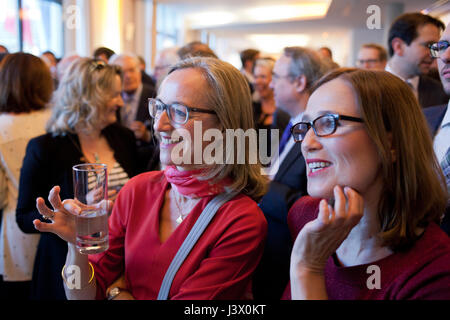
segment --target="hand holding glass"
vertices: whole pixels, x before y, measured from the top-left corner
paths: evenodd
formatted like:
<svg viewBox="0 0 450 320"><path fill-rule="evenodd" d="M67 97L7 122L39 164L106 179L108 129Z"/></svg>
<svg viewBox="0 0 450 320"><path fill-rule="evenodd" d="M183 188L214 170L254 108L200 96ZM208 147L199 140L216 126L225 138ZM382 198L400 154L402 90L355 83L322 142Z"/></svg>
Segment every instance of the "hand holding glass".
<svg viewBox="0 0 450 320"><path fill-rule="evenodd" d="M74 194L75 202L81 210L76 217L76 246L80 253L85 254L94 254L102 252L108 249L108 205L107 170L107 166L103 164L81 164L73 167L73 176Z"/></svg>

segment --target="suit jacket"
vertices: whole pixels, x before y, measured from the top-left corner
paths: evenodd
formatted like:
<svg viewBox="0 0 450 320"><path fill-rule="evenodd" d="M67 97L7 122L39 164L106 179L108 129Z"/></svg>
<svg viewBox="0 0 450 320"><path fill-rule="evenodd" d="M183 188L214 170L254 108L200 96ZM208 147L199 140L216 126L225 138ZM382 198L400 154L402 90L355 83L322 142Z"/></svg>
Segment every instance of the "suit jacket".
<svg viewBox="0 0 450 320"><path fill-rule="evenodd" d="M62 136L54 136L49 133L30 140L21 170L16 218L19 228L26 233L40 233L34 228L33 220L38 219L45 221L41 216L36 208L36 197L47 199L49 192L53 186L57 185L61 187L61 199L73 198L72 166L84 162L80 159L83 158L77 135L69 134ZM62 300L66 299L61 276L61 271L66 259L67 249L67 243L52 233L42 233L36 255L32 279L32 290L31 295L32 299L39 299ZM133 131L116 124L104 128L103 133L114 152L114 157L127 173L130 178L140 172L143 165L139 160ZM46 199L46 204L51 208L50 203Z"/></svg>
<svg viewBox="0 0 450 320"><path fill-rule="evenodd" d="M440 81L438 81L428 76L422 75L419 77L418 92L418 96L420 105L424 108L440 105L448 103L449 98L445 92L442 85Z"/></svg>
<svg viewBox="0 0 450 320"><path fill-rule="evenodd" d="M423 110L423 111L428 122L429 127L433 140L442 122L448 107L448 104L427 108ZM447 207L445 215L441 223L441 228L450 236L450 207Z"/></svg>
<svg viewBox="0 0 450 320"><path fill-rule="evenodd" d="M307 193L307 185L305 161L301 153L301 144L296 142L280 166L276 175L269 185L269 190L264 196L259 204L265 216L268 223L268 234L264 253L261 261L255 273L253 283L253 294L255 299L280 299L283 292L289 280L289 276L290 256L293 243L287 223L287 215L290 208L296 200Z"/></svg>
<svg viewBox="0 0 450 320"><path fill-rule="evenodd" d="M148 99L156 97L156 93L155 88L144 83L143 84L141 95L139 98L138 111L137 109L135 120L138 121L143 122L151 134L151 138L150 142L146 142L141 140L136 140L137 145L140 149L140 154L146 158L146 171L150 171L159 170L160 163L159 158L159 152L158 141L154 135L153 124L153 119L150 117L148 107ZM117 110L116 115L119 123L121 123L121 117L120 110Z"/></svg>
<svg viewBox="0 0 450 320"><path fill-rule="evenodd" d="M143 83L143 87L142 90L140 98L139 96L138 111L137 109L135 120L142 122L146 125L149 130L152 130L153 121L149 114L148 105L148 99L156 97L156 93L155 88L147 84ZM117 118L119 123L122 123L121 119L120 110L117 110Z"/></svg>
<svg viewBox="0 0 450 320"><path fill-rule="evenodd" d="M147 85L155 89L156 85L156 84L153 78L148 74L144 71L141 71L142 79L142 83Z"/></svg>

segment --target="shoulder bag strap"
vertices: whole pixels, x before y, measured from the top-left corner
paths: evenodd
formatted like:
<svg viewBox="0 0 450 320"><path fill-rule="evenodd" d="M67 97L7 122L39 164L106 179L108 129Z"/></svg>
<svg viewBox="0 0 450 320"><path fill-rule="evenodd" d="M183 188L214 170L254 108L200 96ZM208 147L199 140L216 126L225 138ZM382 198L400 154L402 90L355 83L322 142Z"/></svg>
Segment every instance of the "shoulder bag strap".
<svg viewBox="0 0 450 320"><path fill-rule="evenodd" d="M221 206L236 195L236 193L222 193L213 198L207 205L199 217L173 259L165 275L158 295L157 300L167 300L167 299L172 282L178 270L199 238L202 234L218 210Z"/></svg>

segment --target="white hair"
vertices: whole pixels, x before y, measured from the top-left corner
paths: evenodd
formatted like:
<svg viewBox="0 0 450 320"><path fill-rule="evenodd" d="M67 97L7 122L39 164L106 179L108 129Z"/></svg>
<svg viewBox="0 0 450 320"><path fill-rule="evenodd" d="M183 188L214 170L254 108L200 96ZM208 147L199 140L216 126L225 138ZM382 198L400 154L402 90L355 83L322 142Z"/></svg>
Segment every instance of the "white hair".
<svg viewBox="0 0 450 320"><path fill-rule="evenodd" d="M140 62L139 58L136 54L132 53L124 53L120 54L115 54L109 58L111 59L108 60L108 64L114 65L118 65L118 61L122 60L126 58L131 58L135 63L137 68L139 68L141 62Z"/></svg>

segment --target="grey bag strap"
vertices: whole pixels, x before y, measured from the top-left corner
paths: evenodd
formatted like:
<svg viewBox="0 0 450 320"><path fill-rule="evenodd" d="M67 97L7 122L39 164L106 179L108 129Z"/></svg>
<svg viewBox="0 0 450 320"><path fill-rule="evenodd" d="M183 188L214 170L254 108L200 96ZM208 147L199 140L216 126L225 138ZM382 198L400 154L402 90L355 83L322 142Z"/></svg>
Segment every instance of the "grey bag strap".
<svg viewBox="0 0 450 320"><path fill-rule="evenodd" d="M171 287L172 282L178 270L210 222L220 207L226 202L234 197L237 193L223 193L216 196L208 203L179 249L172 261L165 275L156 300L167 300L168 295Z"/></svg>

